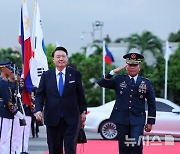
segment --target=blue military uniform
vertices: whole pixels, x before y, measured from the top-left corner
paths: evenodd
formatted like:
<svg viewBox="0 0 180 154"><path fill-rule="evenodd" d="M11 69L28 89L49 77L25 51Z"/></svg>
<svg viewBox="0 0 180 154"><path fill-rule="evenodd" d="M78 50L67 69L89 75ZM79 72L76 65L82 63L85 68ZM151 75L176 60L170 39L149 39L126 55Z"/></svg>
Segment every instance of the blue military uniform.
<svg viewBox="0 0 180 154"><path fill-rule="evenodd" d="M16 101L16 105L19 111L23 117L23 119L21 119L17 116L16 115L14 116L13 129L12 137L11 150L12 154L18 153L17 154L23 153L27 153L28 148L29 134L31 120L31 116L24 116L31 113L28 112L31 112L28 105L23 104L23 102L21 105L21 98L20 98L23 86L23 84L21 81L19 84L18 76L20 76L21 75L19 71L15 69L14 71L13 69L14 74L15 80L15 82L12 77L12 81L9 82L12 92L15 93L14 97L12 97L12 99L15 103ZM24 111L25 115L22 114Z"/></svg>
<svg viewBox="0 0 180 154"><path fill-rule="evenodd" d="M117 124L118 128L120 150L119 150L121 154L142 154L142 141L140 141L140 146L135 146L139 140L139 136L143 135L144 127L145 123L151 124L155 124L156 110L155 95L151 83L148 79L138 75L132 79L128 74L124 75L116 75L115 77L109 72L103 77L99 79L97 83L102 87L108 88L110 89L114 89L116 94L116 100L111 114L110 119ZM123 57L126 59L127 64L131 64L135 65L139 63L143 58L143 57L133 53L134 54L128 54ZM147 123L146 120L145 105L146 101L148 106L148 112ZM136 148L128 148L129 144ZM133 60L132 57L137 57ZM136 58L139 56L138 60ZM132 80L136 79L136 81Z"/></svg>
<svg viewBox="0 0 180 154"><path fill-rule="evenodd" d="M10 83L1 76L0 81L0 117L11 119L15 118L14 117L14 113L15 115L17 111L17 109L14 105L12 100L13 96L13 92L11 88L12 88ZM5 67L9 68L10 62L2 62L4 63L0 63L0 67L2 68Z"/></svg>
<svg viewBox="0 0 180 154"><path fill-rule="evenodd" d="M1 72L0 85L0 152L5 153L10 153L6 151L11 150L7 148L9 147L8 143L10 143L11 139L11 137L9 137L10 132L11 134L12 129L11 129L12 127L14 116L17 112L17 108L15 106L12 101L12 96L13 94L11 90L10 85L8 81L8 76L9 78L10 72L11 72L9 68L10 62L2 62L4 63L0 63ZM10 152L11 154L11 151Z"/></svg>
<svg viewBox="0 0 180 154"><path fill-rule="evenodd" d="M147 123L154 124L155 124L155 118L156 114L155 105L155 97L153 89L151 83L148 79L141 76L138 76L136 82L134 86L131 85L131 81L128 75L117 75L117 76L113 78L111 77L113 76L108 73L105 77L101 78L98 82L99 85L105 87L105 88L114 89L116 93L116 102L113 109L112 113L110 117L112 121L122 124L126 125L133 124L131 125L145 124L146 115L145 112L145 101L147 97L148 111L148 118Z"/></svg>
<svg viewBox="0 0 180 154"><path fill-rule="evenodd" d="M11 93L8 81L3 80L2 76L0 79L0 88L1 86L0 90L1 88L0 93L0 117L11 119L15 118L14 117L14 116L10 110L9 107L9 103L11 103L10 100L11 100L10 97L10 93Z"/></svg>

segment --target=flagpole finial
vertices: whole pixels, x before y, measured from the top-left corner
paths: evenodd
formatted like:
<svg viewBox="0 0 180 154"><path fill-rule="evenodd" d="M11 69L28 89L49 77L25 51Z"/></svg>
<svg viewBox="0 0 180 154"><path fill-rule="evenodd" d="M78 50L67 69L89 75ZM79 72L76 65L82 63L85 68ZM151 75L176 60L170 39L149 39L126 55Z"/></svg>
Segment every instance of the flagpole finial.
<svg viewBox="0 0 180 154"><path fill-rule="evenodd" d="M60 47L60 45L59 41L56 41L56 47Z"/></svg>

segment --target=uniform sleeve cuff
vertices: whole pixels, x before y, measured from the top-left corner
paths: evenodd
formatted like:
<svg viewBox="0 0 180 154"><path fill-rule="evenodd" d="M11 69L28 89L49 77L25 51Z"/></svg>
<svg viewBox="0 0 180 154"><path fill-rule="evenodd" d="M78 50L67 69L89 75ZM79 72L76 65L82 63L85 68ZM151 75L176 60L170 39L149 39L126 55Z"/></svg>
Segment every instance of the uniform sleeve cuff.
<svg viewBox="0 0 180 154"><path fill-rule="evenodd" d="M113 70L111 70L109 74L112 75L114 75L115 74Z"/></svg>

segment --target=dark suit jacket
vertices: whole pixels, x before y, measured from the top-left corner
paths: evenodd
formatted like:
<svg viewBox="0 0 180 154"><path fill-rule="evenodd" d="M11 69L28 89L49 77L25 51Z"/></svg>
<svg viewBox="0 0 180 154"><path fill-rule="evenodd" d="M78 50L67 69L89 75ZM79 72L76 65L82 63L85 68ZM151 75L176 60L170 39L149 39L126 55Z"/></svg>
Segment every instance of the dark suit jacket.
<svg viewBox="0 0 180 154"><path fill-rule="evenodd" d="M135 125L144 125L145 123L146 118L145 109L145 103L147 99L148 110L148 114L147 123L151 124L155 124L156 110L155 95L150 81L144 77L138 76L135 86L133 88L130 79L128 75L118 75L113 78L111 77L113 76L108 73L105 77L100 78L98 82L97 83L101 86L107 88L114 89L116 94L116 100L110 119L115 122L118 123L128 125L130 124Z"/></svg>
<svg viewBox="0 0 180 154"><path fill-rule="evenodd" d="M43 107L44 109L44 123L48 126L55 126L59 124L59 122L61 115L62 114L65 120L68 124L78 124L80 115L82 112L87 110L85 98L84 89L82 84L80 72L68 66L69 67L66 67L65 79L64 88L62 96L60 96L57 85L55 69L52 69L47 71L43 73L38 87L36 96L35 97L35 104L36 112L39 111L43 111Z"/></svg>

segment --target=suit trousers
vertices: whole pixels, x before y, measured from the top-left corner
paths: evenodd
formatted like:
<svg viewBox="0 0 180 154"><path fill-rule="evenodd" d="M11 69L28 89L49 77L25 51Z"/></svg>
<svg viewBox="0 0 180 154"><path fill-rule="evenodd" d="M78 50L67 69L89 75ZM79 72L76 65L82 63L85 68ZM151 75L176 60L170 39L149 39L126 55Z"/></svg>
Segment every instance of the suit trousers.
<svg viewBox="0 0 180 154"><path fill-rule="evenodd" d="M47 126L47 141L49 150L49 154L63 154L63 150L64 152L65 150L65 154L76 154L77 138L77 136L79 128L79 124L73 125L69 125L65 122L64 118L61 118L59 124L56 126ZM64 146L64 150L63 149Z"/></svg>
<svg viewBox="0 0 180 154"><path fill-rule="evenodd" d="M117 124L118 136L119 152L119 154L142 154L143 147L142 142L143 137L144 125L127 125Z"/></svg>

